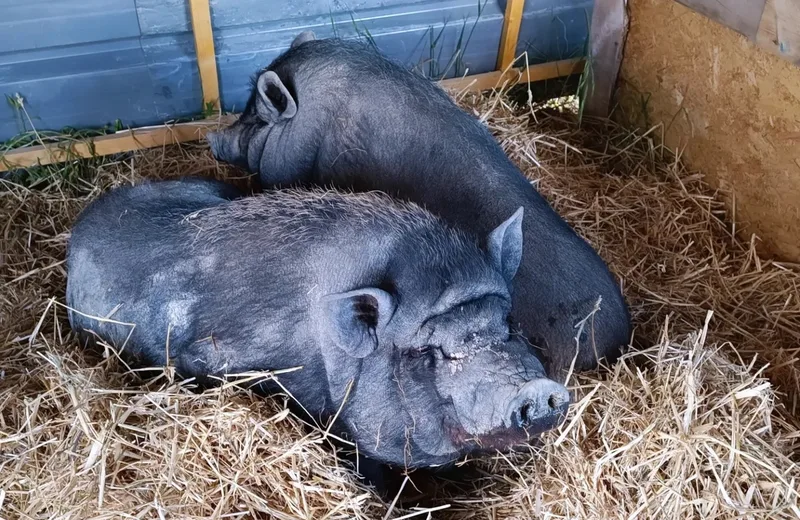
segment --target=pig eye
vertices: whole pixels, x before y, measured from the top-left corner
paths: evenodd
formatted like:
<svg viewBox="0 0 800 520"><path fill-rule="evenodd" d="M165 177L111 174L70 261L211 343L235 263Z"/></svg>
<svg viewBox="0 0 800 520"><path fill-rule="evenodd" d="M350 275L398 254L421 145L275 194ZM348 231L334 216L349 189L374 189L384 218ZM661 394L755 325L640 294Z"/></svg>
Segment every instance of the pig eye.
<svg viewBox="0 0 800 520"><path fill-rule="evenodd" d="M415 358L420 358L427 355L431 353L434 347L431 345L425 345L418 348L414 348L407 351L408 356Z"/></svg>

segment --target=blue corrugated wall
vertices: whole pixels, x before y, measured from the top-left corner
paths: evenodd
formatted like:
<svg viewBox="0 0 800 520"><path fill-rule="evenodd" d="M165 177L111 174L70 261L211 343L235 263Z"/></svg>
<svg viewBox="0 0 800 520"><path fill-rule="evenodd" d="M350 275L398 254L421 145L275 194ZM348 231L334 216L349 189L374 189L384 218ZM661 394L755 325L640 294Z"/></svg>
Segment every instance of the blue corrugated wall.
<svg viewBox="0 0 800 520"><path fill-rule="evenodd" d="M28 130L100 127L120 120L124 126L135 127L198 114L203 107L187 0L0 0L0 94L8 99L0 101L0 142ZM319 37L371 38L384 53L427 75L437 77L492 71L495 65L506 0L210 0L223 106L227 111L243 108L252 74L286 49L294 36L304 29L313 29ZM517 52L528 51L530 64L583 55L593 0L527 0ZM9 99L23 98L24 111Z"/></svg>

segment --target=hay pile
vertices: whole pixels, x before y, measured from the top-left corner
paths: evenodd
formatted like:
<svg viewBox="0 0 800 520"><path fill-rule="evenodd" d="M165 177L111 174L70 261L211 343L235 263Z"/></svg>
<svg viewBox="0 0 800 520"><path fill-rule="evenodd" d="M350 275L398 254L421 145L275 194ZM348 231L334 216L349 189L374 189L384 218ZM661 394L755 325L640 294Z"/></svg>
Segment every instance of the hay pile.
<svg viewBox="0 0 800 520"><path fill-rule="evenodd" d="M774 411L774 395L768 381L742 365L732 363L707 341L706 328L679 341L670 340L665 333L658 345L623 359L607 377L578 377L576 383L582 396L566 426L545 436L546 449L523 456L498 457L491 463L483 462L486 476L467 500L454 495L451 499L459 513L452 518L566 518L571 519L666 518L800 518L799 481L800 470L789 455L799 439L796 430Z"/></svg>
<svg viewBox="0 0 800 520"><path fill-rule="evenodd" d="M658 145L657 132L642 137L603 121L578 128L570 114L509 108L502 98L462 100L483 115L505 148L572 224L597 247L621 279L637 323L636 342L645 349L628 355L608 372L580 375L570 382L579 397L562 429L545 435L544 448L468 463L483 476L461 485L431 489L421 501L383 502L332 455L324 429L308 429L286 412L284 398L262 399L230 387L196 395L179 385L168 372L144 385L127 376L114 356L97 357L77 350L65 318L63 257L70 224L82 207L103 190L120 183L188 174L229 178L240 173L215 163L202 144L32 170L18 183L2 182L0 199L0 518L516 518L800 518L799 431L795 420L800 390L798 273L794 267L760 260L751 243L735 239L720 202L701 181Z"/></svg>

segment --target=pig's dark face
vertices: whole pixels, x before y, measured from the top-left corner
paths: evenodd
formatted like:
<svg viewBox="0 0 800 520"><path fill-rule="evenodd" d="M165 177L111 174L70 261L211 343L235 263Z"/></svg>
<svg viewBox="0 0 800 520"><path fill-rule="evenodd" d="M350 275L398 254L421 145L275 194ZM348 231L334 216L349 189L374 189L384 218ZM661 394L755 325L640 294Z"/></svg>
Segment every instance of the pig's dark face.
<svg viewBox="0 0 800 520"><path fill-rule="evenodd" d="M382 286L322 297L322 335L330 337L333 348L322 347L332 401L337 407L344 402L339 418L363 455L386 463L409 467L432 466L451 462L466 454L509 448L559 424L569 404L569 394L563 386L547 378L540 362L524 341L510 335L508 320L511 304L509 283L518 266L521 253L521 210L490 234L487 253L460 237L434 245L409 242L396 252Z"/></svg>
<svg viewBox="0 0 800 520"><path fill-rule="evenodd" d="M209 132L206 137L209 143L213 156L219 161L235 165L255 173L259 171L259 162L270 132L275 126L294 117L297 112L296 101L274 71L265 71L258 76L249 100L244 110L236 122L228 127L215 132Z"/></svg>
<svg viewBox="0 0 800 520"><path fill-rule="evenodd" d="M271 127L259 121L252 121L246 111L240 115L237 121L230 126L217 131L210 132L206 135L212 154L216 160L240 167L254 173L258 172L258 159L254 158L254 162L251 166L247 156L248 150L257 148L248 146L251 141L260 139L262 146L266 140Z"/></svg>
<svg viewBox="0 0 800 520"><path fill-rule="evenodd" d="M259 160L271 128L280 123L294 117L297 112L297 104L294 96L274 71L263 71L256 79L248 102L238 121L229 127L216 132L210 132L207 136L212 153L217 160L249 169L253 173L258 172ZM297 36L291 44L292 49L304 43L316 39L312 31L304 31Z"/></svg>

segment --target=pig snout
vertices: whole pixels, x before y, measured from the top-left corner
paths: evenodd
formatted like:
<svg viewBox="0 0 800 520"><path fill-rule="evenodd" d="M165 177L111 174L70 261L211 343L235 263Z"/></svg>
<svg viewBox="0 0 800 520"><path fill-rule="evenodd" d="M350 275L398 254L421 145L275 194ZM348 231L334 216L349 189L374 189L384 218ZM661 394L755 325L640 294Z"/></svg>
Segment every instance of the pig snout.
<svg viewBox="0 0 800 520"><path fill-rule="evenodd" d="M220 148L220 137L218 132L211 131L206 134L206 139L209 144L211 152L215 159L220 160L219 154Z"/></svg>
<svg viewBox="0 0 800 520"><path fill-rule="evenodd" d="M571 399L568 390L562 385L550 379L541 378L530 381L523 385L511 403L509 413L512 418L512 424L526 429L531 433L540 433L555 427L563 420L569 407Z"/></svg>
<svg viewBox="0 0 800 520"><path fill-rule="evenodd" d="M234 133L230 128L227 128L216 131L211 131L206 134L206 140L208 141L210 149L214 158L219 161L237 164L241 163L241 155L239 150L238 141L235 137Z"/></svg>

